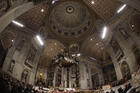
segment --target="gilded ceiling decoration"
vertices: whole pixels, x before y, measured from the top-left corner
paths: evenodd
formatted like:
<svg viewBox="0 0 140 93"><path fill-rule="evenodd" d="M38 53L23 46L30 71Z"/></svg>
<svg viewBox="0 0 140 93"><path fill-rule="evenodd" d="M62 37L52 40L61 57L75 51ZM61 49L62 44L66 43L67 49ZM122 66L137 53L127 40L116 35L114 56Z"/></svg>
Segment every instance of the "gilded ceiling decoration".
<svg viewBox="0 0 140 93"><path fill-rule="evenodd" d="M79 51L80 46L77 44L71 44L69 47L69 52L72 53L78 53Z"/></svg>

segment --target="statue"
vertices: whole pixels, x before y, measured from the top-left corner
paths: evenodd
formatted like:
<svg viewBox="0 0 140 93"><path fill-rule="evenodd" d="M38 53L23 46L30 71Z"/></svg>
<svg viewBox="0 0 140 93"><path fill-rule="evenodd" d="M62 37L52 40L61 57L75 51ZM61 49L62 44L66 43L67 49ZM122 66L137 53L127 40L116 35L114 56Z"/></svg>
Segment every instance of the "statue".
<svg viewBox="0 0 140 93"><path fill-rule="evenodd" d="M22 73L21 77L21 81L26 83L28 75L28 71L24 69L24 71Z"/></svg>
<svg viewBox="0 0 140 93"><path fill-rule="evenodd" d="M12 73L15 65L15 60L12 60L9 66L8 71Z"/></svg>

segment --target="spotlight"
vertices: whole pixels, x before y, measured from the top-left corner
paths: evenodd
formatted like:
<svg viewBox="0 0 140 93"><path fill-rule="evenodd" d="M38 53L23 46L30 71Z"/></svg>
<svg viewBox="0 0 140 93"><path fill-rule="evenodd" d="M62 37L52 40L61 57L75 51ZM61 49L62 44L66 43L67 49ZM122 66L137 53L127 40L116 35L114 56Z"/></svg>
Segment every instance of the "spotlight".
<svg viewBox="0 0 140 93"><path fill-rule="evenodd" d="M42 74L44 73L40 73L40 76L44 75Z"/></svg>
<svg viewBox="0 0 140 93"><path fill-rule="evenodd" d="M82 55L80 54L79 52L77 55L78 57Z"/></svg>
<svg viewBox="0 0 140 93"><path fill-rule="evenodd" d="M37 34L36 38L42 47L44 44L40 36L38 35Z"/></svg>
<svg viewBox="0 0 140 93"><path fill-rule="evenodd" d="M92 1L91 0L91 4L94 4L96 2Z"/></svg>
<svg viewBox="0 0 140 93"><path fill-rule="evenodd" d="M102 38L103 40L106 36L107 32L107 28L106 25L103 29Z"/></svg>
<svg viewBox="0 0 140 93"><path fill-rule="evenodd" d="M25 26L17 21L14 20L11 22L20 27L24 27Z"/></svg>
<svg viewBox="0 0 140 93"><path fill-rule="evenodd" d="M60 0L52 0L52 4L53 4L58 1Z"/></svg>
<svg viewBox="0 0 140 93"><path fill-rule="evenodd" d="M55 1L53 0L52 3L53 4L57 1Z"/></svg>
<svg viewBox="0 0 140 93"><path fill-rule="evenodd" d="M125 4L119 8L117 12L118 13L119 13L124 10L127 5Z"/></svg>
<svg viewBox="0 0 140 93"><path fill-rule="evenodd" d="M42 14L44 11L44 9L41 9Z"/></svg>

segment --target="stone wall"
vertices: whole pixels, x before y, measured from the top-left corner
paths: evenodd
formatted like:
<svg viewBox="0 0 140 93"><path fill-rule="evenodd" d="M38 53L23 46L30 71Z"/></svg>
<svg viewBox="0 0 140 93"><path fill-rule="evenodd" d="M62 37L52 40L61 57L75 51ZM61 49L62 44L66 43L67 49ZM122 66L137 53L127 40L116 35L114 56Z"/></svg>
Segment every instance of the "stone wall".
<svg viewBox="0 0 140 93"><path fill-rule="evenodd" d="M17 35L11 48L8 49L8 52L3 66L3 70L8 73L15 78L21 81L23 76L24 77L26 76L22 74L24 73L22 72L27 71L28 73L28 74L26 78L26 83L33 84L34 84L36 71L40 56L41 52L41 50L40 50L32 36L28 35L27 34L27 33L22 32L18 30L17 32L16 30L16 33ZM33 57L33 60L28 60L28 56L29 57L31 53L32 53L36 55L30 57ZM35 52L31 52L32 48L35 48ZM11 64L13 59L14 63L15 64ZM13 65L13 69L12 67Z"/></svg>
<svg viewBox="0 0 140 93"><path fill-rule="evenodd" d="M139 36L135 34L135 31L132 31L130 23L131 19L130 20L131 16L130 16L126 18L123 22L118 25L114 31L113 39L115 39L117 43L118 43L120 47L119 47L117 52L116 53L113 51L114 49L111 44L111 42L109 46L108 44L108 52L111 56L115 69L118 81L119 80L123 78L123 74L121 68L123 62L126 62L127 63L131 74L138 70L139 66L134 53L133 46L137 46L138 49L140 46L140 41L139 43L140 38L138 38Z"/></svg>

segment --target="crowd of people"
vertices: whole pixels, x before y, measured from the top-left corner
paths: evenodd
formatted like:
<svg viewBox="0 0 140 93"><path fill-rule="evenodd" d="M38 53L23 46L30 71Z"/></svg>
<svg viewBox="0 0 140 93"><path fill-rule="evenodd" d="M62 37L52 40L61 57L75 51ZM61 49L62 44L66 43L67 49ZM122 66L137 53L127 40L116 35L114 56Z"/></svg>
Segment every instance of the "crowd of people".
<svg viewBox="0 0 140 93"><path fill-rule="evenodd" d="M124 86L126 87L123 89L121 86L118 90L118 93L125 93L132 87L130 83Z"/></svg>
<svg viewBox="0 0 140 93"><path fill-rule="evenodd" d="M123 78L123 79L111 82L110 85L113 87L121 85L127 82L129 82L127 81L131 78Z"/></svg>
<svg viewBox="0 0 140 93"><path fill-rule="evenodd" d="M8 74L3 72L0 70L0 93L94 93L92 92L84 92L80 91L82 92L78 91L80 92L75 92L71 90L70 91L66 90L68 91L61 90L58 88L52 89L54 88L50 89L52 88L48 88L48 91L46 87L46 89L42 87L37 87L32 85L26 84L25 83L18 80L12 77Z"/></svg>
<svg viewBox="0 0 140 93"><path fill-rule="evenodd" d="M64 89L63 91L58 89L56 89L51 92L50 90L44 90L44 89L40 87L39 86L37 90L36 87L32 85L26 84L24 82L20 82L20 81L12 77L6 73L5 73L1 71L0 72L0 92L3 93L74 93L73 91L69 92L69 91L64 92ZM120 87L117 91L119 92L117 93L127 93L128 90L132 87L130 83L126 85L125 86L124 88ZM80 93L96 93L95 91L93 92L93 90L91 91L86 92L82 91L77 93ZM122 80L116 85L119 85L125 82L126 81ZM114 93L116 92L112 90L109 92L105 92L108 93ZM133 92L130 93L138 93L140 92L136 92L134 89Z"/></svg>
<svg viewBox="0 0 140 93"><path fill-rule="evenodd" d="M24 82L20 82L19 80L13 78L9 75L3 72L0 72L0 92L3 93L48 93L42 90L44 89L40 88L37 90L35 89L33 85L25 84Z"/></svg>

